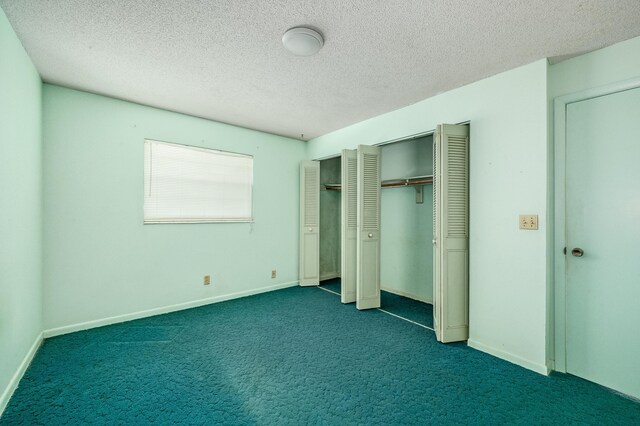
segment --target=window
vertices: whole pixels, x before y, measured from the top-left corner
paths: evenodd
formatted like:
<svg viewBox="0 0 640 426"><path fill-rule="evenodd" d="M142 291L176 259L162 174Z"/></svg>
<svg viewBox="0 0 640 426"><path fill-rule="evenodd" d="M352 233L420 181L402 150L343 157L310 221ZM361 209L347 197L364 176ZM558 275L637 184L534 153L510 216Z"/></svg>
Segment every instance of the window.
<svg viewBox="0 0 640 426"><path fill-rule="evenodd" d="M144 140L144 223L191 223L214 222L252 222L253 156L150 140Z"/></svg>

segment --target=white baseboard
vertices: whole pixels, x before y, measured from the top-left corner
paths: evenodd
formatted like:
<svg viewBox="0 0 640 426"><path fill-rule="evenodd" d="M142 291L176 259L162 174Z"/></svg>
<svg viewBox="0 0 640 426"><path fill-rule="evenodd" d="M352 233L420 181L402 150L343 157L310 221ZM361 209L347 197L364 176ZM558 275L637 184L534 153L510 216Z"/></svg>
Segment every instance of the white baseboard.
<svg viewBox="0 0 640 426"><path fill-rule="evenodd" d="M335 272L331 273L326 273L322 275L320 275L319 280L320 281L321 281L338 278L341 276L339 272Z"/></svg>
<svg viewBox="0 0 640 426"><path fill-rule="evenodd" d="M44 338L47 338L79 331L128 321L182 310L206 305L258 294L282 289L299 285L299 281L294 281L265 287L198 300L157 308L121 315L96 320L45 330L43 331Z"/></svg>
<svg viewBox="0 0 640 426"><path fill-rule="evenodd" d="M425 303L432 304L433 304L433 302L432 298L424 297L413 294L400 290L392 288L386 287L381 287L381 290L398 295L405 297Z"/></svg>
<svg viewBox="0 0 640 426"><path fill-rule="evenodd" d="M4 411L24 374L30 364L43 341L43 333L39 333L26 355L11 379L6 389L5 388L0 397L0 417Z"/></svg>
<svg viewBox="0 0 640 426"><path fill-rule="evenodd" d="M502 350L497 349L474 340L470 339L467 341L468 346L520 366L544 375L549 375L551 370L545 365L539 364Z"/></svg>

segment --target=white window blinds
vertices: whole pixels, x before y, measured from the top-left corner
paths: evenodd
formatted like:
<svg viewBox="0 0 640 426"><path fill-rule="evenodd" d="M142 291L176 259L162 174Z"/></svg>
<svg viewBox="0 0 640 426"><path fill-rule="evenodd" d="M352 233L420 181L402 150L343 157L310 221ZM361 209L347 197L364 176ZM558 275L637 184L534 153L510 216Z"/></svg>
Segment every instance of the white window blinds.
<svg viewBox="0 0 640 426"><path fill-rule="evenodd" d="M144 223L187 223L210 222L239 222L252 221L253 156L148 140L144 141Z"/></svg>

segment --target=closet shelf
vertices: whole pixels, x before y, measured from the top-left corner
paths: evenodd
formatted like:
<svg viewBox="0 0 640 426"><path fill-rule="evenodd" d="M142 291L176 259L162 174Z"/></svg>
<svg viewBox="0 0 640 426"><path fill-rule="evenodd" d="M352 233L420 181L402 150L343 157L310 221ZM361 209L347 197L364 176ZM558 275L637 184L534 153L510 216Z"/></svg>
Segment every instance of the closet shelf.
<svg viewBox="0 0 640 426"><path fill-rule="evenodd" d="M386 180L381 182L381 188L408 186L424 185L433 183L433 175L426 175L424 176L420 176L404 178ZM328 183L323 185L325 190L337 191L341 191L341 184L337 183Z"/></svg>

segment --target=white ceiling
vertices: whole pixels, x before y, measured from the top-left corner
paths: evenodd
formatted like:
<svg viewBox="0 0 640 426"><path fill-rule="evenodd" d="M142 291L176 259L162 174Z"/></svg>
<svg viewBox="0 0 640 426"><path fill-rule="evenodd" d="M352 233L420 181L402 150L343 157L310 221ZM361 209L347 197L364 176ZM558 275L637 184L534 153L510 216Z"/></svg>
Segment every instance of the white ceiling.
<svg viewBox="0 0 640 426"><path fill-rule="evenodd" d="M52 83L277 134L306 140L544 57L557 60L599 48L640 35L640 0L331 0L299 1L289 0L137 0L133 1L75 0L0 0L0 4L45 82ZM295 57L283 48L280 37L288 28L308 24L325 34L324 48L313 57Z"/></svg>

